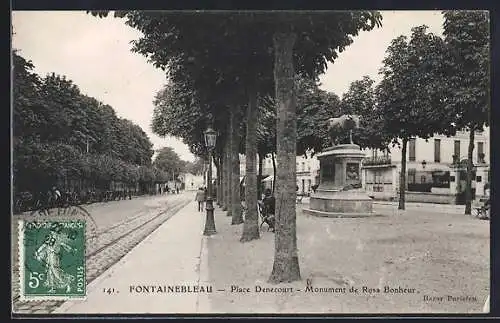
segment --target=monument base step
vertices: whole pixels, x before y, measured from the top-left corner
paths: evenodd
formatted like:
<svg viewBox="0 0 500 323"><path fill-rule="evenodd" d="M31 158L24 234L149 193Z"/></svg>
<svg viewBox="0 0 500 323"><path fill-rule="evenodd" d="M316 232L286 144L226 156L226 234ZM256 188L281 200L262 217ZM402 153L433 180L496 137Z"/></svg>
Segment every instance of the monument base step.
<svg viewBox="0 0 500 323"><path fill-rule="evenodd" d="M306 214L315 216L320 217L343 218L357 218L366 217L381 216L381 215L375 212L360 213L354 212L350 213L346 212L329 212L316 210L308 209L303 209L303 213Z"/></svg>

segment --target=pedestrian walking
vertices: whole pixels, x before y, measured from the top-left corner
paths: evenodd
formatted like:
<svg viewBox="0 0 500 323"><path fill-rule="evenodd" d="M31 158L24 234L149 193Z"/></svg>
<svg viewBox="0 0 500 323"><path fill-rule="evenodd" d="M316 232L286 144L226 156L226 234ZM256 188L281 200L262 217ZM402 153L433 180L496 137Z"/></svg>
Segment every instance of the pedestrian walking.
<svg viewBox="0 0 500 323"><path fill-rule="evenodd" d="M206 198L205 197L205 193L204 189L200 187L197 192L195 197L195 201L199 202L198 203L198 210L199 212L203 211L203 205Z"/></svg>

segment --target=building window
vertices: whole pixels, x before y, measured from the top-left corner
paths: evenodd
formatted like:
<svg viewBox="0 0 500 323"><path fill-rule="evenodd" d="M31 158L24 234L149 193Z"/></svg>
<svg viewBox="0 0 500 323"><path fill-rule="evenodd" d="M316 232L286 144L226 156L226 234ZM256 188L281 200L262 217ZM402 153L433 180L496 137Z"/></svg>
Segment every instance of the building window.
<svg viewBox="0 0 500 323"><path fill-rule="evenodd" d="M438 163L440 162L441 152L440 150L441 146L441 140L439 139L435 139L434 142L434 161Z"/></svg>
<svg viewBox="0 0 500 323"><path fill-rule="evenodd" d="M460 140L455 140L454 143L454 154L456 157L457 161L460 161Z"/></svg>
<svg viewBox="0 0 500 323"><path fill-rule="evenodd" d="M415 138L413 138L409 140L409 161L415 161L416 159L416 143Z"/></svg>
<svg viewBox="0 0 500 323"><path fill-rule="evenodd" d="M426 183L426 177L427 176L423 175L421 177L421 183Z"/></svg>
<svg viewBox="0 0 500 323"><path fill-rule="evenodd" d="M478 142L477 158L478 162L484 162L484 143L482 142Z"/></svg>
<svg viewBox="0 0 500 323"><path fill-rule="evenodd" d="M416 173L416 169L411 168L409 169L408 170L408 184L413 184L415 183Z"/></svg>
<svg viewBox="0 0 500 323"><path fill-rule="evenodd" d="M302 171L305 171L305 162L302 162Z"/></svg>
<svg viewBox="0 0 500 323"><path fill-rule="evenodd" d="M476 176L476 182L478 182L478 183L482 181L482 176Z"/></svg>
<svg viewBox="0 0 500 323"><path fill-rule="evenodd" d="M442 188L450 188L450 172L448 171L436 171L432 172L432 179L433 187Z"/></svg>

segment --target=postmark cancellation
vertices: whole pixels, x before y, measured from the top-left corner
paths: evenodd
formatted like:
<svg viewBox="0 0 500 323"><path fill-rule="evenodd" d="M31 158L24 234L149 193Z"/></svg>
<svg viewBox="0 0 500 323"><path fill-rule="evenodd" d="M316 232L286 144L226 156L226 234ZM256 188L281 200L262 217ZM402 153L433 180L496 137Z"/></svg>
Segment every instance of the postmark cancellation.
<svg viewBox="0 0 500 323"><path fill-rule="evenodd" d="M20 299L26 301L84 299L86 295L86 273L85 258L86 240L85 236L86 224L85 220L36 221L18 220L19 236L19 261Z"/></svg>

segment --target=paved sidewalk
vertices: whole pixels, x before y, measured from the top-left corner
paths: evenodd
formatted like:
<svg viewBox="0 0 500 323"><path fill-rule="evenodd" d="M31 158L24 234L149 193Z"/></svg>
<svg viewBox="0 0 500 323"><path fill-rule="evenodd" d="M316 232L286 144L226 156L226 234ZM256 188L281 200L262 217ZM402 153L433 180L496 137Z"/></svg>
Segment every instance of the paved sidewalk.
<svg viewBox="0 0 500 323"><path fill-rule="evenodd" d="M85 313L141 313L195 313L205 305L199 299L204 296L199 293L165 292L130 292L131 286L134 285L136 291L140 290L142 286L198 286L200 274L200 260L205 212L197 212L197 206L193 201L179 211L133 249L117 263L105 272L87 287L87 299L83 301L67 301L52 313L80 314ZM114 289L115 293L107 294L108 289Z"/></svg>

